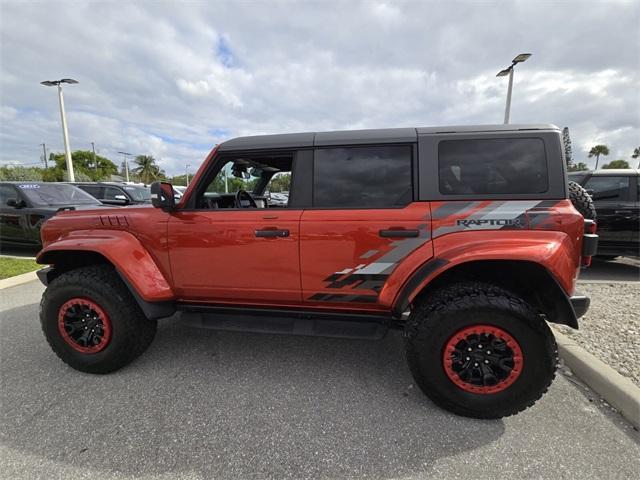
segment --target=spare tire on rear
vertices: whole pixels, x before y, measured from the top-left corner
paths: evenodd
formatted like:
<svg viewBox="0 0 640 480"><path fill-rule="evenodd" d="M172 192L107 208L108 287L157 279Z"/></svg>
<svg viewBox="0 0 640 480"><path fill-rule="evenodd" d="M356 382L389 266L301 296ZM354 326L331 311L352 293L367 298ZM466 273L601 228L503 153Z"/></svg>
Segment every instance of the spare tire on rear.
<svg viewBox="0 0 640 480"><path fill-rule="evenodd" d="M581 185L572 181L568 181L569 191L569 197L575 209L582 214L585 219L596 220L596 211L591 197Z"/></svg>

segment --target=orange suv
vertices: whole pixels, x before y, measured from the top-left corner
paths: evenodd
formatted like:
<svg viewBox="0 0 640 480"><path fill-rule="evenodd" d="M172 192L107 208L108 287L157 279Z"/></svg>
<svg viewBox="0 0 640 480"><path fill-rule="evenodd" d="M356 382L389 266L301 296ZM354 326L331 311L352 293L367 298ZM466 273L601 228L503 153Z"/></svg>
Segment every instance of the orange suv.
<svg viewBox="0 0 640 480"><path fill-rule="evenodd" d="M516 413L533 404L547 389L555 375L558 351L547 321L575 327L590 302L574 290L581 265L587 265L596 248L595 222L586 219L571 203L559 130L553 125L504 125L496 126L417 128L287 134L236 138L218 145L208 156L177 205L170 183L152 185L152 206L61 212L44 224L38 263L51 265L39 273L47 288L41 303L42 330L55 353L76 370L105 374L123 367L145 351L155 335L157 319L179 312L183 322L213 328L310 335L380 338L389 329L403 329L409 366L418 386L436 403L458 414L482 418L496 418ZM283 202L271 203L266 193L288 192Z"/></svg>

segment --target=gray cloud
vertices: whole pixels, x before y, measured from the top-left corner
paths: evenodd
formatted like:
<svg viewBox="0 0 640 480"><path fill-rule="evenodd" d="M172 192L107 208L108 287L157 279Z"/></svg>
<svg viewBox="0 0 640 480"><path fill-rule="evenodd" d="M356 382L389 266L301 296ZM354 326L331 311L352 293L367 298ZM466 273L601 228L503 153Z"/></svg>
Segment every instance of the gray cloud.
<svg viewBox="0 0 640 480"><path fill-rule="evenodd" d="M57 151L63 150L55 91L38 85L41 80L72 76L82 83L65 89L72 149L88 148L93 140L101 153L118 161L117 150L154 154L171 174L183 171L185 164L199 165L213 144L236 135L272 132L501 122L507 81L494 75L517 53L529 51L535 55L516 70L512 122L550 122L571 128L576 160L586 160L585 150L597 142L611 146L609 159L627 158L640 139L638 83L640 79L639 2L595 2L349 2L158 3L152 2L23 3L6 1L0 4L1 99L0 161L38 162L42 142Z"/></svg>

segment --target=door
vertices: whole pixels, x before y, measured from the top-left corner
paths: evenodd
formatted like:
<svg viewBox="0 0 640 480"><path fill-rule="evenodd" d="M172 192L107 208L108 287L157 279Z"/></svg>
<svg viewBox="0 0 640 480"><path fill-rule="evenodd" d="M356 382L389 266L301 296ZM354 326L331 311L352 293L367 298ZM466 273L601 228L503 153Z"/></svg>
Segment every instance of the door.
<svg viewBox="0 0 640 480"><path fill-rule="evenodd" d="M196 187L193 197L187 200L187 208L172 213L168 225L168 233L171 269L177 295L184 301L262 305L299 305L301 300L299 253L299 226L302 210L288 205L271 209L262 198L266 189L290 189L282 184L282 175L291 181L292 161L293 155L262 155L253 158L245 155L229 158L217 166L217 173L204 177Z"/></svg>
<svg viewBox="0 0 640 480"><path fill-rule="evenodd" d="M629 246L634 226L632 218L633 210L633 202L629 196L630 176L603 175L601 176L591 176L583 186L592 196L596 210L598 227L599 244L602 249Z"/></svg>
<svg viewBox="0 0 640 480"><path fill-rule="evenodd" d="M412 170L413 145L384 145L378 146L316 149L314 154L313 177L313 208L304 211L300 222L301 238L300 250L303 298L305 303L332 308L364 308L379 309L378 296L390 275L404 258L416 249L430 242L429 226L430 218L428 203L413 203Z"/></svg>
<svg viewBox="0 0 640 480"><path fill-rule="evenodd" d="M25 229L25 220L26 205L22 207L12 206L7 205L8 200L14 200L17 202L23 201L22 197L14 186L10 184L0 184L0 237L3 242L26 243L31 243L27 236Z"/></svg>

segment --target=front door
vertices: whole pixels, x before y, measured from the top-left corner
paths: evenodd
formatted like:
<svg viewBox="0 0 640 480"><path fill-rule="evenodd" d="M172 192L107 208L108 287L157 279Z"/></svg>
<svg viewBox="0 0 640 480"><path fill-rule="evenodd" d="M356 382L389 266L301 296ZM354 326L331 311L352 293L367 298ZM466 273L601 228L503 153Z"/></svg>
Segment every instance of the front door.
<svg viewBox="0 0 640 480"><path fill-rule="evenodd" d="M299 253L299 227L302 209L290 208L287 201L279 206L269 205L267 192L288 192L292 165L292 156L279 154L275 156L264 155L254 158L244 155L221 162L213 178L207 179L205 175L184 209L173 212L168 223L168 237L172 275L177 295L182 301L262 305L300 305L301 299Z"/></svg>

